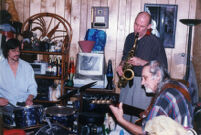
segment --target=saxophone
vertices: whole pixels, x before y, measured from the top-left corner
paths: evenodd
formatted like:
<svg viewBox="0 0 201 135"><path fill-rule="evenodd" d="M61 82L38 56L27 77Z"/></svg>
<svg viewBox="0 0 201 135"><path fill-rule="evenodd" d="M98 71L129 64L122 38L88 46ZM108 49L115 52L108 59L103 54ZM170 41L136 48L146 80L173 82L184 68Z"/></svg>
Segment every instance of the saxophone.
<svg viewBox="0 0 201 135"><path fill-rule="evenodd" d="M132 68L134 66L131 64L127 63L130 58L134 57L136 45L137 45L137 42L139 34L138 32L135 36L135 39L134 44L130 51L129 52L124 64L122 68L123 72L123 74L124 75L120 76L119 77L118 87L121 88L123 87L124 88L127 84L128 81L133 79L134 77L134 72Z"/></svg>

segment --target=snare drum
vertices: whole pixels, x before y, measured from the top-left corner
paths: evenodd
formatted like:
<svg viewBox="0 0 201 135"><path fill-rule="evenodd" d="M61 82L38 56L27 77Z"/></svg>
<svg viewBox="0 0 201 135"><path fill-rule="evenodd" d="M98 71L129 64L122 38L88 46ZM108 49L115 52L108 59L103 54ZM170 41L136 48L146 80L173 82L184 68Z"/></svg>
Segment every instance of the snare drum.
<svg viewBox="0 0 201 135"><path fill-rule="evenodd" d="M18 107L17 106L14 110L15 119L16 127L21 128L25 128L33 126L35 126L42 123L43 117L43 109L42 105L31 105L33 106Z"/></svg>
<svg viewBox="0 0 201 135"><path fill-rule="evenodd" d="M72 129L73 127L73 122L75 121L75 117L74 115L76 111L77 110L72 108L61 106L54 106L50 107L47 107L45 110L45 114L47 118L50 117L50 121L52 122L56 122L64 126Z"/></svg>

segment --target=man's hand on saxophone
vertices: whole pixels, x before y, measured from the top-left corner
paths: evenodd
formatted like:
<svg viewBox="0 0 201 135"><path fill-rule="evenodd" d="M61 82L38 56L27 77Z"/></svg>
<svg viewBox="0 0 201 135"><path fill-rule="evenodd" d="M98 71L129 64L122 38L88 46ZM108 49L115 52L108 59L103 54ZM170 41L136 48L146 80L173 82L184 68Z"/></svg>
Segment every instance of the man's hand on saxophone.
<svg viewBox="0 0 201 135"><path fill-rule="evenodd" d="M149 62L138 57L135 57L135 56L131 58L127 61L128 63L133 65L134 66L143 66L147 63Z"/></svg>
<svg viewBox="0 0 201 135"><path fill-rule="evenodd" d="M143 66L147 63L149 62L138 57L135 57L135 56L131 58L126 62L133 65L134 66ZM119 76L122 76L124 72L123 71L124 62L123 60L117 68L116 71Z"/></svg>
<svg viewBox="0 0 201 135"><path fill-rule="evenodd" d="M121 61L121 62L117 68L116 71L119 76L122 76L123 74L123 69L124 61Z"/></svg>
<svg viewBox="0 0 201 135"><path fill-rule="evenodd" d="M131 58L126 62L133 65L134 66L143 66L147 63L149 62L138 57L135 57L135 56ZM117 68L116 71L120 77L121 76L123 75L123 70L122 70L124 63L124 62L123 60Z"/></svg>

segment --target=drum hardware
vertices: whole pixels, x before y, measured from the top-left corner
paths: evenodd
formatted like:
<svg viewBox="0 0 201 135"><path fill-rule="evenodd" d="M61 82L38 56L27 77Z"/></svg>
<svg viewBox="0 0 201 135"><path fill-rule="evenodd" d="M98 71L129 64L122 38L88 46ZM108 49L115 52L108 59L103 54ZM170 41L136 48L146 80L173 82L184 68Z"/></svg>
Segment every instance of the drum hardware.
<svg viewBox="0 0 201 135"><path fill-rule="evenodd" d="M46 117L46 121L48 124L50 128L51 129L52 129L52 125L49 118Z"/></svg>
<svg viewBox="0 0 201 135"><path fill-rule="evenodd" d="M53 106L45 108L45 111L44 111L46 119L48 118L50 121L50 122L59 124L65 126L68 130L69 131L73 131L74 126L74 122L76 119L76 109L63 106ZM49 127L51 127L50 125Z"/></svg>
<svg viewBox="0 0 201 135"><path fill-rule="evenodd" d="M58 123L53 123L55 124L51 124L51 128L49 125L46 125L40 128L35 134L36 135L75 135L77 134L73 132L68 130L66 127Z"/></svg>
<svg viewBox="0 0 201 135"><path fill-rule="evenodd" d="M103 126L90 125L86 125L82 127L81 128L80 135L103 135L104 133L104 131Z"/></svg>
<svg viewBox="0 0 201 135"><path fill-rule="evenodd" d="M79 113L79 117L78 120L81 127L81 132L80 130L81 135L95 135L99 134L101 135L103 132L103 126L104 118L104 114L89 112L81 112L83 113Z"/></svg>
<svg viewBox="0 0 201 135"><path fill-rule="evenodd" d="M98 126L103 124L104 120L104 114L100 113L86 112L82 112L80 113L79 114L79 119L78 119L80 124L83 125L88 125L93 124L98 125Z"/></svg>
<svg viewBox="0 0 201 135"><path fill-rule="evenodd" d="M7 103L13 107L17 107L16 106L9 102Z"/></svg>

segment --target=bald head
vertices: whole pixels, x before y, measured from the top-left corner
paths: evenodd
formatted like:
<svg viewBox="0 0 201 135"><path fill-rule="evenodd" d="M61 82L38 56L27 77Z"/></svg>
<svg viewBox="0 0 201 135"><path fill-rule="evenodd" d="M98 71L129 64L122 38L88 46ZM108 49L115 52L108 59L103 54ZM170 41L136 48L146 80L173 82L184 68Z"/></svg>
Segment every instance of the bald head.
<svg viewBox="0 0 201 135"><path fill-rule="evenodd" d="M147 25L151 24L151 17L149 13L145 12L140 12L140 14L139 12L136 18L136 19L139 18L143 18L147 20Z"/></svg>

